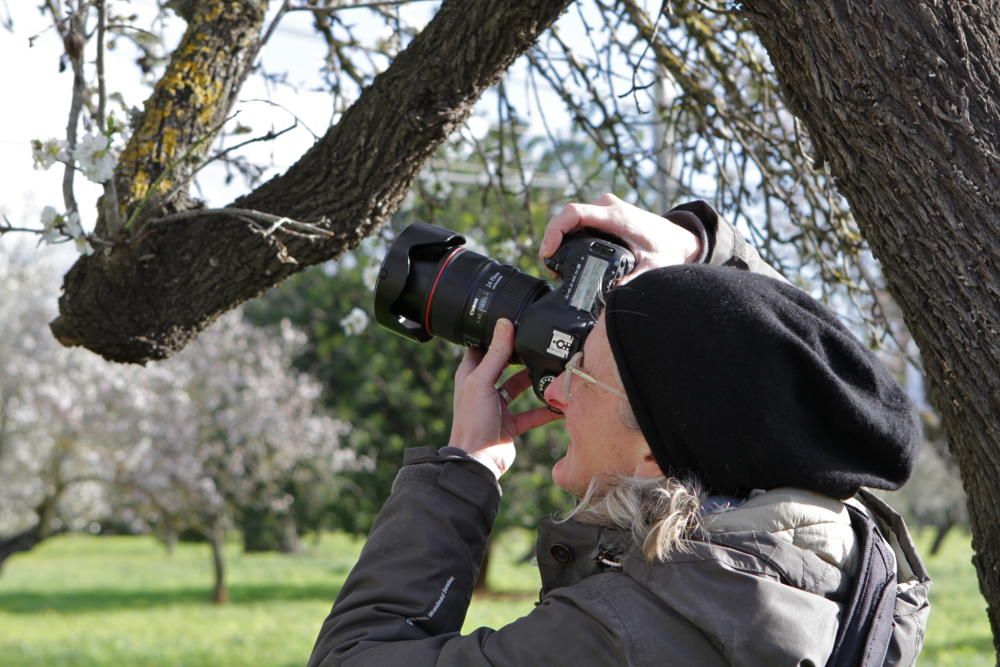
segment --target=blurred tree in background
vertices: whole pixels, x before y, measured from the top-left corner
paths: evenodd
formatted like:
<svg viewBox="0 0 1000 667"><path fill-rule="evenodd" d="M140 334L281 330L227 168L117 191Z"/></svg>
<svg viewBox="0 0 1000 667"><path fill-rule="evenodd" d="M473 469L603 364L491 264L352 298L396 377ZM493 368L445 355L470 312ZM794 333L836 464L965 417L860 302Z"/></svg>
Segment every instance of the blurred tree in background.
<svg viewBox="0 0 1000 667"><path fill-rule="evenodd" d="M297 494L306 500L309 488L334 488L339 471L367 466L364 459L342 445L347 426L317 411L321 387L312 377L292 370L292 360L304 343L303 335L285 321L268 330L253 327L238 311L224 317L181 355L145 368L110 364L80 350L69 350L36 333L55 309L53 268L25 253L0 247L0 387L0 564L14 553L29 550L48 537L70 529L100 532L103 522L133 531L152 530L170 545L186 529L202 534L212 545L215 580L214 599L221 603L227 598L221 547L227 529L261 513L274 517L287 548L298 539L292 514Z"/></svg>

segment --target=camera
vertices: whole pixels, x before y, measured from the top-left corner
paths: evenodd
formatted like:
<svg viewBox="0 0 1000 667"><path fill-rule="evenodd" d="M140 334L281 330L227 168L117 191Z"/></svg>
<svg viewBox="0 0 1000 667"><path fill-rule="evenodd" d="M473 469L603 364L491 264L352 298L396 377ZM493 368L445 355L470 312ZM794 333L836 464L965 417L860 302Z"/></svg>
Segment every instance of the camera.
<svg viewBox="0 0 1000 667"><path fill-rule="evenodd" d="M562 371L568 359L580 349L604 307L604 294L622 277L634 269L635 257L619 239L591 229L566 235L561 246L544 264L562 279L557 287L466 248L464 236L438 226L420 222L409 225L393 242L380 267L374 295L376 322L394 332L422 343L436 336L457 344L482 350L488 349L497 319L508 318L516 327L515 350L511 362L527 366L535 393L541 400L546 387Z"/></svg>

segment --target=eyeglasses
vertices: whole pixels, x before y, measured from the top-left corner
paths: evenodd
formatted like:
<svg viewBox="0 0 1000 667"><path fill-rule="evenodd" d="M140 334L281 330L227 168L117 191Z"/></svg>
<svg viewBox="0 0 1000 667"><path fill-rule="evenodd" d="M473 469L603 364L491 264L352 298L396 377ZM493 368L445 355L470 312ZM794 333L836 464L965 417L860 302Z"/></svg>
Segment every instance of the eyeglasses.
<svg viewBox="0 0 1000 667"><path fill-rule="evenodd" d="M628 400L626 394L620 390L601 381L581 370L579 366L583 358L583 352L579 351L568 360L565 366L563 393L564 402L568 403L572 396L571 387L572 377L575 375L580 377L583 381L597 386L621 398Z"/></svg>

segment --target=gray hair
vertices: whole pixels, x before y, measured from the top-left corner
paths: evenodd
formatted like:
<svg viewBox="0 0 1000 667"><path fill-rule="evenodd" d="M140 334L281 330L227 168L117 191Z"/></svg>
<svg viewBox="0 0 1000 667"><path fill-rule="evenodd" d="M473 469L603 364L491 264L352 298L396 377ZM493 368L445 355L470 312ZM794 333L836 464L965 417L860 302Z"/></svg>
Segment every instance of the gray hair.
<svg viewBox="0 0 1000 667"><path fill-rule="evenodd" d="M584 523L631 531L634 542L640 547L646 561L663 560L672 553L685 551L685 539L700 527L701 507L704 495L700 481L691 477L684 479L662 476L648 478L604 475L592 479L584 496L564 520L574 519Z"/></svg>

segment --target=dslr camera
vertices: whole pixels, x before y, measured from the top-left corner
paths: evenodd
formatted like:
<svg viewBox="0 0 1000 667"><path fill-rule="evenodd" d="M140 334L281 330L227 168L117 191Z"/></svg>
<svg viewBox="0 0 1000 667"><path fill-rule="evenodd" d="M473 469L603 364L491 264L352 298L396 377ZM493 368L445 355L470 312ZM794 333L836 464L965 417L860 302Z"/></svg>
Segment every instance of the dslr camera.
<svg viewBox="0 0 1000 667"><path fill-rule="evenodd" d="M515 350L510 362L527 366L535 393L541 400L548 384L563 371L566 361L580 349L604 307L606 292L622 277L634 269L635 257L619 239L591 229L566 235L560 248L544 263L561 279L557 287L466 248L464 236L438 226L416 221L405 229L394 241L380 267L374 297L374 310L378 324L404 337L423 343L436 336L457 344L482 350L488 349L497 319L508 318L516 327Z"/></svg>

